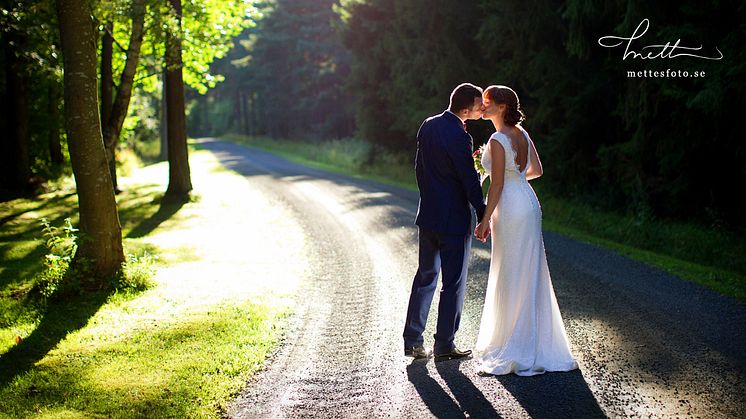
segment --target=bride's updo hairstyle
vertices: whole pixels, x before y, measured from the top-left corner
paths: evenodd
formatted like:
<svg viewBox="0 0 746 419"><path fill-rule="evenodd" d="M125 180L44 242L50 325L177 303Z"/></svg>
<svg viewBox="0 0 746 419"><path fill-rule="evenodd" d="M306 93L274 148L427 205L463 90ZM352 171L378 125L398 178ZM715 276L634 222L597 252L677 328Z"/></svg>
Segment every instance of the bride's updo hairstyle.
<svg viewBox="0 0 746 419"><path fill-rule="evenodd" d="M512 127L525 120L525 115L522 111L518 97L514 90L509 87L501 85L492 85L484 90L484 97L495 104L506 104L506 111L504 115L504 122Z"/></svg>

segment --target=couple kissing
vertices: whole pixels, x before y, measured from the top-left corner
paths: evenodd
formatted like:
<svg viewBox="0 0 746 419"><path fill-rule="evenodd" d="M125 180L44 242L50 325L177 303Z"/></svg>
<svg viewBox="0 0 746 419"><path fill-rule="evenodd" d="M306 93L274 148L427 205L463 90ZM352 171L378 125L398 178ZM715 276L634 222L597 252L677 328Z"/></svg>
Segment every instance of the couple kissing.
<svg viewBox="0 0 746 419"><path fill-rule="evenodd" d="M493 85L484 89L464 82L452 91L448 110L424 120L418 132L415 169L420 198L416 221L419 231L419 265L413 280L403 335L405 354L419 360L434 356L436 361L471 357L472 350L456 348L455 335L459 327L464 300L472 235L482 242L491 236L491 257L487 288L475 349L479 373L491 375L533 375L551 371L567 371L577 368L554 293L545 253L541 225L541 207L529 181L543 175L542 165L531 138L520 123L525 119L517 94L507 86ZM466 120L489 119L496 128L481 153L481 163L491 180L485 200L473 157L473 139L466 129ZM440 274L442 281L433 350L426 349L423 334ZM477 226L471 233L472 208L476 212Z"/></svg>

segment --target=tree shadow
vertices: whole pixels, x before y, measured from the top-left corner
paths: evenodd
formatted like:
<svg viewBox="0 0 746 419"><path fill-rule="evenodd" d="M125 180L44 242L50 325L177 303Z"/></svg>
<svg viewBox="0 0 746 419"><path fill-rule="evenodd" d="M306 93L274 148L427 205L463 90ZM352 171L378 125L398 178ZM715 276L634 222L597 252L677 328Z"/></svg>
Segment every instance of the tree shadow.
<svg viewBox="0 0 746 419"><path fill-rule="evenodd" d="M441 417L465 417L461 409L444 390L437 381L429 375L426 360L415 360L406 367L408 380L413 384L416 390L432 414Z"/></svg>
<svg viewBox="0 0 746 419"><path fill-rule="evenodd" d="M160 205L156 213L143 220L138 224L127 234L126 238L138 238L143 237L149 234L157 228L161 224L177 213L185 204L189 202L189 199L175 199L164 196L160 200Z"/></svg>
<svg viewBox="0 0 746 419"><path fill-rule="evenodd" d="M472 417L487 418L501 418L492 404L465 374L460 369L462 362L467 359L461 359L444 362L436 362L435 365L438 372L445 382L460 405L463 412Z"/></svg>
<svg viewBox="0 0 746 419"><path fill-rule="evenodd" d="M518 376L513 374L494 377L519 403L523 407L530 417L553 418L568 418L572 417L595 418L602 418L606 417L588 386L580 369L567 372L555 372L529 377Z"/></svg>
<svg viewBox="0 0 746 419"><path fill-rule="evenodd" d="M105 292L95 292L73 297L64 297L50 301L46 311L40 323L28 337L5 353L0 356L0 389L11 383L15 377L26 372L32 367L70 333L81 329L106 301L111 293Z"/></svg>
<svg viewBox="0 0 746 419"><path fill-rule="evenodd" d="M72 196L76 195L76 192L73 192L65 194L59 195L48 199L44 199L40 205L13 213L6 216L0 218L0 226L1 226L23 214L36 211L46 207L53 203L65 200ZM9 201L13 199L24 198L29 198L33 199L38 197L15 197L15 198L3 200L0 199L0 202L4 202Z"/></svg>

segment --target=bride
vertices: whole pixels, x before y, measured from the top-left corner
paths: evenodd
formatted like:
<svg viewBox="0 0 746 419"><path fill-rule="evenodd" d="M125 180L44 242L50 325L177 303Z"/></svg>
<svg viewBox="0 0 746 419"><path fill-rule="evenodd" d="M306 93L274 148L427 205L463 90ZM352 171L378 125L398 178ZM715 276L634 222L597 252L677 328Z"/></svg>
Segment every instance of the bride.
<svg viewBox="0 0 746 419"><path fill-rule="evenodd" d="M494 85L484 90L484 118L492 121L496 130L489 140L481 161L486 171L491 177L485 214L474 234L483 242L492 231L492 253L486 297L476 346L480 373L499 375L513 373L524 376L536 375L549 371L569 371L578 367L571 353L568 340L550 278L544 247L541 226L541 209L537 198L528 181L542 175L542 165L528 133L518 124L524 119L516 93L510 87Z"/></svg>

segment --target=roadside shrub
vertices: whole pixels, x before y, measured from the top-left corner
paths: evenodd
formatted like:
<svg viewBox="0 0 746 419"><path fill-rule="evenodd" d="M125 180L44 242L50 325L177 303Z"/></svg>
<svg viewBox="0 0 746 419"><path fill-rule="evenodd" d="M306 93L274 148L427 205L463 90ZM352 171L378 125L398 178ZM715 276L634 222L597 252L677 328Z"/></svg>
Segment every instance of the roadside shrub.
<svg viewBox="0 0 746 419"><path fill-rule="evenodd" d="M44 257L44 261L45 269L35 278L33 288L37 293L46 298L50 297L57 291L68 271L71 262L77 250L77 243L78 237L76 234L77 230L72 226L70 218L66 218L62 227L58 228L51 225L48 219L42 218L41 222L45 244L48 252Z"/></svg>
<svg viewBox="0 0 746 419"><path fill-rule="evenodd" d="M36 276L31 291L45 300L58 293L64 287L66 292L80 292L82 280L90 269L91 261L85 260L75 260L75 266L71 266L78 247L77 229L73 227L70 218L65 219L64 225L60 228L51 225L44 217L41 221L43 228L44 242L48 252L44 257L44 270ZM133 292L142 291L154 286L155 263L158 258L145 252L142 256L128 254L124 263L121 268L111 279L111 285L116 291Z"/></svg>
<svg viewBox="0 0 746 419"><path fill-rule="evenodd" d="M125 262L119 274L117 275L115 287L118 291L133 292L142 291L152 287L154 284L153 278L156 271L155 264L158 258L146 252L141 256L128 254Z"/></svg>

